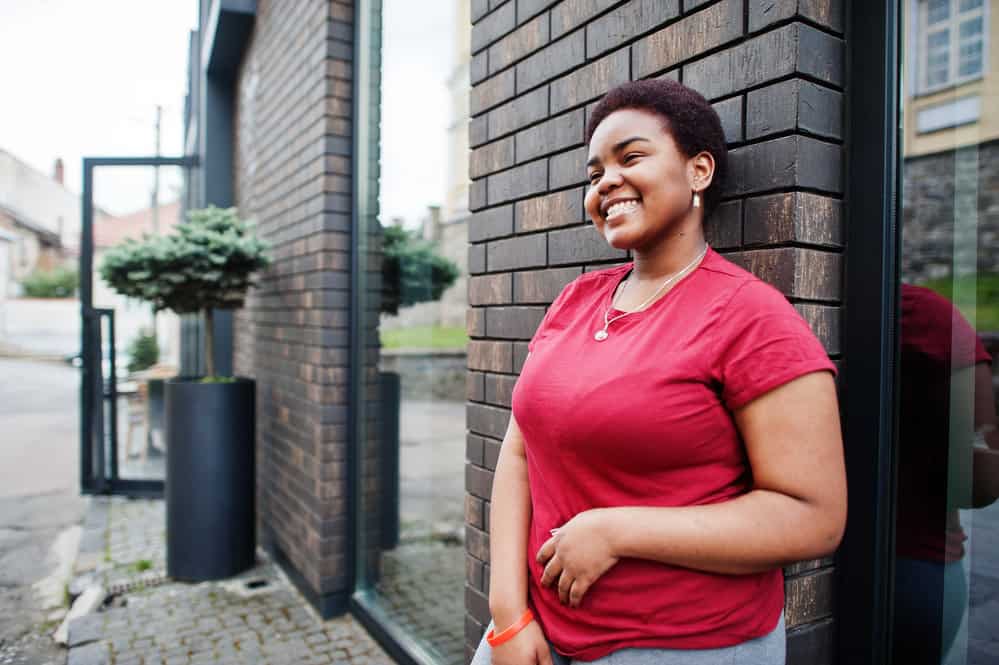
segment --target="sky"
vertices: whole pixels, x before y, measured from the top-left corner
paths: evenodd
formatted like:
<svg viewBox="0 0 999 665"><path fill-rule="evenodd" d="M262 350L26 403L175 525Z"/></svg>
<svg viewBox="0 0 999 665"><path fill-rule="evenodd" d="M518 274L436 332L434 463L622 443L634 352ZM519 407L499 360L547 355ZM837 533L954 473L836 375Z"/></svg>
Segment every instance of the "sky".
<svg viewBox="0 0 999 665"><path fill-rule="evenodd" d="M0 0L0 148L48 175L57 157L64 159L66 185L75 192L81 191L83 156L143 156L155 154L155 106L162 105L161 155L182 155L183 112L189 31L197 25L197 0ZM446 37L453 29L453 0L384 0L381 219L402 215L413 223L426 212L426 206L443 202L446 173L446 128L451 119L446 82L452 62L452 40ZM148 206L152 188L152 169L118 169L96 173L95 194L97 204L113 213L125 213ZM176 198L179 185L179 169L162 169L160 200Z"/></svg>

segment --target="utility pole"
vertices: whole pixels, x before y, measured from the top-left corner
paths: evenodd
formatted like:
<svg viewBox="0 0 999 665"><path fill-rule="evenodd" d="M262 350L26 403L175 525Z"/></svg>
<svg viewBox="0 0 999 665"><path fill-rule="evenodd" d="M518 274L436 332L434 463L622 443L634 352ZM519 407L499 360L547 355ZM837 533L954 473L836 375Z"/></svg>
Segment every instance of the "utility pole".
<svg viewBox="0 0 999 665"><path fill-rule="evenodd" d="M154 178L151 205L151 213L152 233L155 237L159 235L159 189L160 185L159 170L159 165L153 167L154 169ZM161 155L161 127L162 105L156 105L155 126L155 157L159 158ZM152 310L152 326L153 338L158 342L158 327L157 314L155 309Z"/></svg>

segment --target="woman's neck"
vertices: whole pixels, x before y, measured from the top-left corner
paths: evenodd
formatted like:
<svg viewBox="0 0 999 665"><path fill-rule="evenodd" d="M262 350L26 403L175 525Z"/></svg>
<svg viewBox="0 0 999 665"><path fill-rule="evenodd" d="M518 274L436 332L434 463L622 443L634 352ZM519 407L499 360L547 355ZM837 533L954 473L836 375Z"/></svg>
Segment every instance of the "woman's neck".
<svg viewBox="0 0 999 665"><path fill-rule="evenodd" d="M675 231L651 248L641 250L637 249L633 251L634 265L632 278L640 283L661 281L683 269L699 256L706 244L702 226L698 224L688 228Z"/></svg>

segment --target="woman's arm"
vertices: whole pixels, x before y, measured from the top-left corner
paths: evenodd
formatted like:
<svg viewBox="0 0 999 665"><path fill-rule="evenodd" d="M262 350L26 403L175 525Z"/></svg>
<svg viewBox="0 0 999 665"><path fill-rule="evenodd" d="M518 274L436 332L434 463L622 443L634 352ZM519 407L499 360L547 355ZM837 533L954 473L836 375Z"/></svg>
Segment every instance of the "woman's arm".
<svg viewBox="0 0 999 665"><path fill-rule="evenodd" d="M490 584L489 603L491 612L498 631L514 623L527 608L527 557L528 527L531 515L531 507L523 436L512 413L500 452L494 476L490 512Z"/></svg>
<svg viewBox="0 0 999 665"><path fill-rule="evenodd" d="M591 510L576 516L539 550L538 561L548 561L542 583L558 582L562 601L577 605L585 591L619 557L634 557L721 574L746 574L775 568L797 561L817 558L833 552L841 540L846 520L846 480L835 385L829 372L814 372L796 379L757 398L733 413L744 442L753 477L752 489L747 494L719 504L675 508L627 507Z"/></svg>

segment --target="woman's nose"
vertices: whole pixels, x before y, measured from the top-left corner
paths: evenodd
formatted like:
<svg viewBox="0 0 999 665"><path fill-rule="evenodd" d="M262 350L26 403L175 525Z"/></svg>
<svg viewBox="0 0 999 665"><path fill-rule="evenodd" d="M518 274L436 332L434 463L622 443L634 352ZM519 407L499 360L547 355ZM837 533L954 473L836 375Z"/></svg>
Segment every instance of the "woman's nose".
<svg viewBox="0 0 999 665"><path fill-rule="evenodd" d="M620 185L622 180L620 172L616 170L607 169L599 180L598 191L600 194L604 194L610 191Z"/></svg>

